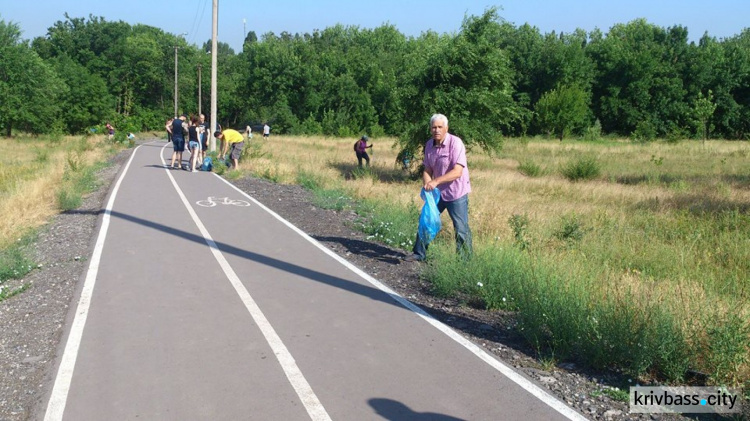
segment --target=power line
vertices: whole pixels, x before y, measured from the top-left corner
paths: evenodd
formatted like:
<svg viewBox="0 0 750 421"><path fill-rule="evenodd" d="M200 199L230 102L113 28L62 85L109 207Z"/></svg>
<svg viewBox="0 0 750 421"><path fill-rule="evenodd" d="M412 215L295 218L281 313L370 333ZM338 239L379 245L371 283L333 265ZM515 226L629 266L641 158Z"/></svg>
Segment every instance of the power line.
<svg viewBox="0 0 750 421"><path fill-rule="evenodd" d="M195 26L198 15L200 8L200 0L198 0L198 2L196 10L193 21L190 27L189 33L191 34L190 39L190 43L192 43L195 32Z"/></svg>
<svg viewBox="0 0 750 421"><path fill-rule="evenodd" d="M198 0L198 5L197 3L196 11L193 22L191 26L190 34L191 34L190 40L190 44L195 44L197 35L200 31L199 30L204 14L205 14L206 6L211 0L203 0L203 5L202 9L200 4L201 0ZM198 16L200 11L200 17Z"/></svg>

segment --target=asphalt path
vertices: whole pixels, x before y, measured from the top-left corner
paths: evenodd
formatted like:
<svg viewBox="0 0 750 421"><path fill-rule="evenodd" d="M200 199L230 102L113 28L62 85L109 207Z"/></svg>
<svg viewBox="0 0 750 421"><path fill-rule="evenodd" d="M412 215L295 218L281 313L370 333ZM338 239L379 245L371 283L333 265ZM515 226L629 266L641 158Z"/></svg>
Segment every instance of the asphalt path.
<svg viewBox="0 0 750 421"><path fill-rule="evenodd" d="M90 257L90 265L73 304L43 419L48 420L407 420L534 420L585 419L524 377L323 246L249 196L213 173L165 169L172 151L161 142L153 142L137 147L115 182L100 220L100 231Z"/></svg>

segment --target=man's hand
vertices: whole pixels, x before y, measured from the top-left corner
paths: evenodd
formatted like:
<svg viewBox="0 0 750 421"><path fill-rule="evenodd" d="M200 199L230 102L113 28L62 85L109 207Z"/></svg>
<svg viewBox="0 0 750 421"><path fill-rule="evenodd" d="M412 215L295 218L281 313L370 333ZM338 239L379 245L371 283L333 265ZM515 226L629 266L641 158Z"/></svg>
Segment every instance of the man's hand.
<svg viewBox="0 0 750 421"><path fill-rule="evenodd" d="M423 188L427 191L432 191L440 184L435 181L436 180L432 180L425 184L424 184Z"/></svg>

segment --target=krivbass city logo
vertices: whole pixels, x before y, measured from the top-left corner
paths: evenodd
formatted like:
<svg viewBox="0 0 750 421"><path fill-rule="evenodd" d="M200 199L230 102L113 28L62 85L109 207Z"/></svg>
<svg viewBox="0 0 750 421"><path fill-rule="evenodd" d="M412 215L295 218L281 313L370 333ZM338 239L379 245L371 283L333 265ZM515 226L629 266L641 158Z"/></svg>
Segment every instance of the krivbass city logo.
<svg viewBox="0 0 750 421"><path fill-rule="evenodd" d="M741 395L738 390L729 389L718 387L643 387L630 387L630 413L717 413L724 414L741 412Z"/></svg>

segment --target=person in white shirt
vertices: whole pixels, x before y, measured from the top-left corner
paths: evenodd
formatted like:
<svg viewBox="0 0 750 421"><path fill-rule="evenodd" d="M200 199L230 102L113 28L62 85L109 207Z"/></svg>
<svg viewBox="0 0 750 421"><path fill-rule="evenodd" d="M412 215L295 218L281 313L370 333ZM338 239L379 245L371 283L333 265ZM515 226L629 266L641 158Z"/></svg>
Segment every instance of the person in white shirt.
<svg viewBox="0 0 750 421"><path fill-rule="evenodd" d="M269 138L270 134L270 130L271 130L270 126L266 123L263 128L263 137L265 138Z"/></svg>

